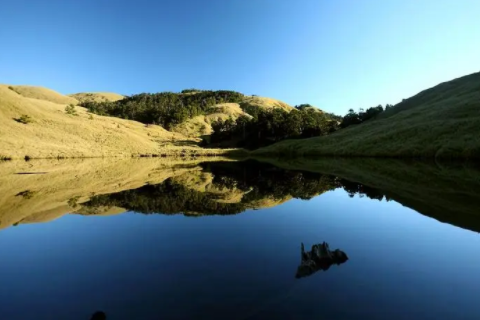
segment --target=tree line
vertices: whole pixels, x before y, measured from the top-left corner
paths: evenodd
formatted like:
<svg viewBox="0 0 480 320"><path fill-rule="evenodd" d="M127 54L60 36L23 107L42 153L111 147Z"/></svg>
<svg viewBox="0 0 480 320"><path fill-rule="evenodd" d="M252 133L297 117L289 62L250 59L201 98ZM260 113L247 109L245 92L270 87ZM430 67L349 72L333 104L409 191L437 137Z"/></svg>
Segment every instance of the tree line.
<svg viewBox="0 0 480 320"><path fill-rule="evenodd" d="M338 129L338 122L332 119L326 114L314 108L297 107L296 109L289 112L279 108L267 109L263 109L256 107L251 107L245 111L250 115L242 115L235 120L231 118L224 120L219 120L212 123L213 132L209 138L209 142L206 138L203 143L204 146L241 147L249 149L254 149L265 146L286 139L293 139L306 138L324 135L333 132Z"/></svg>
<svg viewBox="0 0 480 320"><path fill-rule="evenodd" d="M202 141L202 146L211 147L239 147L249 149L254 149L267 146L276 142L287 139L297 139L308 138L330 134L340 129L353 125L360 124L373 119L386 110L390 109L392 105L387 104L385 109L382 105L366 109L368 110L360 109L358 113L352 109L343 117L329 113L325 113L309 104L303 104L295 106L295 110L288 112L280 108L266 109L259 108L255 106L241 104L242 109L249 115L240 116L236 119L230 118L223 120L219 120L212 123L213 133Z"/></svg>
<svg viewBox="0 0 480 320"><path fill-rule="evenodd" d="M184 89L181 93L168 92L136 94L117 101L84 101L80 105L86 108L92 113L123 118L137 121L147 124L157 124L169 130L174 126L196 116L213 112L213 106L222 103L239 103L243 111L247 114L236 119L229 118L212 123L213 134L202 142L202 146L229 147L240 147L251 149L262 147L286 139L294 139L307 138L329 134L352 125L360 124L375 118L381 113L393 106L387 104L385 108L381 105L356 112L352 109L343 117L330 113L325 113L309 104L302 104L295 106L294 110L288 112L279 108L265 109L242 102L244 95L238 92L225 90L211 91L212 90Z"/></svg>
<svg viewBox="0 0 480 320"><path fill-rule="evenodd" d="M162 126L168 130L173 126L195 116L209 113L214 105L221 103L234 102L239 102L243 99L243 94L233 91L220 90L218 91L201 91L194 89L188 89L181 93L165 92L150 94L152 93L145 93L129 96L117 101L111 102L105 102L85 101L79 105L86 108L92 113L123 118L138 121L147 124L157 124Z"/></svg>
<svg viewBox="0 0 480 320"><path fill-rule="evenodd" d="M366 110L362 108L356 113L353 109L349 109L348 113L343 117L340 127L345 128L352 125L360 124L364 122L369 120L374 119L380 114L385 111L393 107L391 104L387 104L385 108L381 105L375 107L371 107Z"/></svg>

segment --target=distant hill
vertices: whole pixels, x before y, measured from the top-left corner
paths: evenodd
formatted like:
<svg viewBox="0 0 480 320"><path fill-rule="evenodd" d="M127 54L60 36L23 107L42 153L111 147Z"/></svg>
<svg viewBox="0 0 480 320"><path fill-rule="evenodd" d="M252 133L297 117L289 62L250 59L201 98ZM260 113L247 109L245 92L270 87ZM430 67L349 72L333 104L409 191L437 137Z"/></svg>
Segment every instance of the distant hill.
<svg viewBox="0 0 480 320"><path fill-rule="evenodd" d="M263 97L255 96L246 96L240 103L242 109L254 108L267 109L279 108L283 110L288 112L294 109L293 107L281 101L275 99Z"/></svg>
<svg viewBox="0 0 480 320"><path fill-rule="evenodd" d="M211 111L207 114L203 115L199 115L192 118L188 119L182 123L173 127L172 130L173 131L180 133L188 137L199 137L203 135L208 135L212 133L212 122L220 120L225 120L229 118L235 119L242 115L249 115L243 111L238 103L221 103L213 106Z"/></svg>
<svg viewBox="0 0 480 320"><path fill-rule="evenodd" d="M91 92L87 93L81 93L71 94L67 96L74 98L79 101L78 102L82 103L88 101L102 102L109 101L117 101L123 99L125 96L116 93L102 92Z"/></svg>
<svg viewBox="0 0 480 320"><path fill-rule="evenodd" d="M262 155L281 155L292 156L315 155L360 156L389 157L431 157L454 158L480 158L480 73L475 73L454 80L442 83L401 102L381 114L377 118L358 125L354 125L323 137L317 137L300 140L286 140L258 150L253 154Z"/></svg>
<svg viewBox="0 0 480 320"><path fill-rule="evenodd" d="M204 115L197 116L187 120L173 128L173 131L178 132L189 137L198 137L211 134L213 132L212 125L214 121L222 120L223 121L229 118L236 120L241 114L251 118L250 113L252 109L271 110L277 108L289 112L295 108L281 101L275 99L255 96L245 96L237 103L221 103L213 106L211 111Z"/></svg>
<svg viewBox="0 0 480 320"><path fill-rule="evenodd" d="M61 94L53 90L47 88L41 87L33 86L13 85L15 86L8 86L8 88L16 93L21 96L27 98L42 100L59 104L78 104L78 100L73 97L69 97Z"/></svg>

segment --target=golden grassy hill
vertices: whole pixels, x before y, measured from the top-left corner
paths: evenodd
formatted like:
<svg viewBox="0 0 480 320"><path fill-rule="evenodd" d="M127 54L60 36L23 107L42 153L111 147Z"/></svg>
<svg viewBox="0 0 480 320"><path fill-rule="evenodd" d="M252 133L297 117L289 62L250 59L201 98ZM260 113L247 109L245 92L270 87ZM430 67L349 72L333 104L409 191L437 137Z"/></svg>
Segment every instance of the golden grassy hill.
<svg viewBox="0 0 480 320"><path fill-rule="evenodd" d="M33 158L126 156L145 154L155 154L180 155L184 151L201 155L202 153L217 154L228 152L224 150L205 150L192 145L192 141L180 134L170 132L159 126L147 126L138 122L112 117L108 117L88 114L85 108L76 106L77 115L66 114L65 109L66 105L77 100L47 89L22 86L15 86L13 90L6 85L0 85L0 158L23 158L27 156ZM15 121L25 114L31 118L31 123L25 124Z"/></svg>
<svg viewBox="0 0 480 320"><path fill-rule="evenodd" d="M268 109L279 108L283 110L288 112L294 109L292 106L279 100L274 99L265 97L253 96L245 96L244 100L240 103L243 106L251 106L260 108L264 109Z"/></svg>
<svg viewBox="0 0 480 320"><path fill-rule="evenodd" d="M10 85L8 88L18 94L26 98L38 99L55 103L60 104L77 104L78 100L73 97L69 97L61 94L53 90L47 88L35 86L14 85Z"/></svg>
<svg viewBox="0 0 480 320"><path fill-rule="evenodd" d="M286 140L256 151L256 155L286 155L290 156L313 155L361 156L386 157L422 157L463 158L480 158L480 73L476 73L447 82L438 85L401 102L374 120L340 130L328 136L299 140Z"/></svg>
<svg viewBox="0 0 480 320"><path fill-rule="evenodd" d="M320 113L324 113L324 111L314 106L308 106L310 107L305 107L305 109L311 111L309 110Z"/></svg>
<svg viewBox="0 0 480 320"><path fill-rule="evenodd" d="M74 98L80 102L80 103L90 101L99 102L116 101L120 100L124 98L124 96L116 93L102 92L89 92L85 93L81 93L71 94L67 96Z"/></svg>
<svg viewBox="0 0 480 320"><path fill-rule="evenodd" d="M197 137L210 134L213 132L211 124L215 121L222 120L224 121L230 117L233 119L237 119L240 115L250 116L243 111L238 103L222 103L224 104L219 104L213 107L214 111L207 115L200 115L193 118L189 119L183 123L174 127L173 130L184 135L188 137Z"/></svg>
<svg viewBox="0 0 480 320"><path fill-rule="evenodd" d="M204 135L208 135L213 132L211 124L215 121L219 120L223 121L229 118L236 119L241 115L251 116L243 110L250 108L257 108L269 110L276 108L279 108L288 112L295 109L293 107L281 101L275 99L255 96L245 96L243 100L239 103L225 103L216 105L213 112L207 115L200 115L188 120L181 124L174 127L173 131L180 133L188 137L194 138L198 138ZM194 92L187 94L196 94Z"/></svg>

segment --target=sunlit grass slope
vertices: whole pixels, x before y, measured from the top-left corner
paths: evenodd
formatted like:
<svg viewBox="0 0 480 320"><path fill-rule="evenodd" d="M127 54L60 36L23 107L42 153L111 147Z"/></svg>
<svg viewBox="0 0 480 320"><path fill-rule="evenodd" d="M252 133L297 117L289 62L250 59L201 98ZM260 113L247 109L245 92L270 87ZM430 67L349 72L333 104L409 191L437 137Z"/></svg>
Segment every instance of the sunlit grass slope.
<svg viewBox="0 0 480 320"><path fill-rule="evenodd" d="M346 128L328 136L299 140L293 140L283 141L268 147L256 151L256 155L280 155L291 156L314 155L363 156L386 157L429 157L452 158L480 158L480 73L476 73L447 82L438 85L401 102L374 120L358 125Z"/></svg>
<svg viewBox="0 0 480 320"><path fill-rule="evenodd" d="M210 134L213 132L211 124L215 121L221 120L224 121L230 117L233 119L237 119L240 115L244 115L249 116L241 108L239 104L235 103L225 103L216 105L212 108L212 112L206 115L202 115L196 116L174 127L174 131L182 134L189 137L197 137Z"/></svg>
<svg viewBox="0 0 480 320"><path fill-rule="evenodd" d="M48 89L33 87L0 85L0 158L54 158L120 156L156 155L217 154L228 152L224 150L205 150L198 147L190 140L178 133L170 132L159 126L146 126L139 122L116 118L88 114L85 108L75 106L77 115L67 114L64 109L69 104L76 104L77 100ZM17 121L24 115L28 116L31 122L26 124Z"/></svg>
<svg viewBox="0 0 480 320"><path fill-rule="evenodd" d="M294 109L293 107L286 103L272 98L255 96L245 96L244 100L240 103L243 105L257 107L263 109L268 109L279 108L283 110L288 112Z"/></svg>
<svg viewBox="0 0 480 320"><path fill-rule="evenodd" d="M81 93L71 94L67 96L74 98L80 102L92 101L99 102L112 101L116 101L120 100L124 98L124 96L116 93L104 92L88 92L84 93Z"/></svg>
<svg viewBox="0 0 480 320"><path fill-rule="evenodd" d="M208 114L194 117L174 127L174 131L189 137L200 137L204 135L208 135L213 132L211 124L215 121L220 120L224 121L229 118L236 119L242 115L250 116L244 109L256 108L264 110L270 110L276 108L284 110L288 112L295 109L293 107L282 101L266 97L250 96L245 96L240 103L225 103L219 104L212 108L213 110Z"/></svg>
<svg viewBox="0 0 480 320"><path fill-rule="evenodd" d="M78 100L73 97L66 96L59 93L53 90L47 88L35 86L14 85L12 86L8 86L8 88L23 97L37 99L51 102L59 104L77 104Z"/></svg>

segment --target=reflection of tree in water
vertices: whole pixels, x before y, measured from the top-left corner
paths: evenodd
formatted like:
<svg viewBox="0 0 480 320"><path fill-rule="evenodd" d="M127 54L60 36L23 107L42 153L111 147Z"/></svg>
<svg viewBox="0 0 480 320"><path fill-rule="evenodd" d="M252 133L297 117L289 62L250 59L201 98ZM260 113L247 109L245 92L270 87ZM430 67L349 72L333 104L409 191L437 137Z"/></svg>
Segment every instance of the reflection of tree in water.
<svg viewBox="0 0 480 320"><path fill-rule="evenodd" d="M343 179L339 179L339 183L343 188L348 193L350 197L354 197L355 193L360 195L360 197L366 196L371 199L382 200L383 200L384 196L385 196L383 192L378 189L363 185L359 183L354 182ZM388 201L389 200L387 195L386 197Z"/></svg>
<svg viewBox="0 0 480 320"><path fill-rule="evenodd" d="M233 214L242 212L244 209L242 205L237 203L220 203L211 198L209 194L190 189L169 179L162 183L155 185L147 185L137 189L134 189L112 194L93 196L88 202L83 204L83 206L90 207L111 207L115 206L124 208L129 210L146 214L156 213L173 214L186 212L199 213L226 214Z"/></svg>
<svg viewBox="0 0 480 320"><path fill-rule="evenodd" d="M337 178L332 176L309 172L286 170L281 169L268 164L251 161L240 163L207 163L203 166L205 171L212 173L214 177L213 182L219 186L229 187L229 185L224 184L225 178L235 181L235 186L243 191L251 190L243 199L244 203L269 197L276 199L283 199L288 196L303 199L310 199L315 196L338 187ZM233 183L229 182L230 186Z"/></svg>
<svg viewBox="0 0 480 320"><path fill-rule="evenodd" d="M148 214L153 213L173 214L182 213L199 215L206 214L213 214L226 215L240 213L252 207L252 203L259 200L270 199L281 200L290 197L302 199L310 199L322 193L342 187L352 196L356 194L365 195L370 198L380 200L384 199L384 194L379 190L332 176L318 173L289 170L285 170L266 164L250 161L243 163L208 163L203 165L204 171L209 172L213 175L212 184L219 190L230 190L237 189L243 192L242 200L237 203L225 203L217 201L213 194L196 190L169 179L160 184L143 186L143 187L112 194L94 196L82 206L92 209L99 207L110 207L114 206L137 212Z"/></svg>

